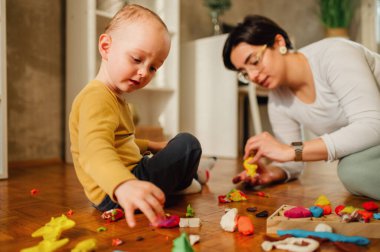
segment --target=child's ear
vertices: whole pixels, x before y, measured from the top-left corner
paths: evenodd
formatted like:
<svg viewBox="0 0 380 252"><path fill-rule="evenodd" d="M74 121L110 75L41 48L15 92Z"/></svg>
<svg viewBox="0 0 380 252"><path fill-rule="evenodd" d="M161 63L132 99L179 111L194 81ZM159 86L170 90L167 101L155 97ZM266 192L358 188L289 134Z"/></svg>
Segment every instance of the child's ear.
<svg viewBox="0 0 380 252"><path fill-rule="evenodd" d="M112 38L107 34L104 33L100 35L98 44L98 48L100 53L103 60L108 60L108 56L109 50L111 46L112 42Z"/></svg>

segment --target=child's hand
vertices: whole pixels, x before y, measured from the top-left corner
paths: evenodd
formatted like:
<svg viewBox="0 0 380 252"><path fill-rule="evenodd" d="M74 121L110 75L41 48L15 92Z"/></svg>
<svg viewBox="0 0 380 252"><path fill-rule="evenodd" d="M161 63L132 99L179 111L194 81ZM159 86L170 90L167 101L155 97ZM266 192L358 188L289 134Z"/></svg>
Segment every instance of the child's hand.
<svg viewBox="0 0 380 252"><path fill-rule="evenodd" d="M148 150L152 152L152 153L156 153L166 147L166 146L168 142L164 141L160 142L150 141L148 143Z"/></svg>
<svg viewBox="0 0 380 252"><path fill-rule="evenodd" d="M134 211L139 208L145 215L152 224L157 227L159 218L164 216L163 206L165 201L165 196L163 192L157 187L153 184L149 182L137 180L129 180L118 186L115 191L115 195L119 203L124 210L127 222L130 227L135 227Z"/></svg>

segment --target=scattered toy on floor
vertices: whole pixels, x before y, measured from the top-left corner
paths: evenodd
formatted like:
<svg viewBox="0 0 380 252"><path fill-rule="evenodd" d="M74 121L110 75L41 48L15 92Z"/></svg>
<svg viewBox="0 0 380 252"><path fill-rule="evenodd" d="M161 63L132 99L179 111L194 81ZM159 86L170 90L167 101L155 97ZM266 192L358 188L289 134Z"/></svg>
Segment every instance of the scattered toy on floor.
<svg viewBox="0 0 380 252"><path fill-rule="evenodd" d="M189 235L189 239L191 246L192 246L200 241L200 237L199 235L195 235L191 234Z"/></svg>
<svg viewBox="0 0 380 252"><path fill-rule="evenodd" d="M166 216L166 217L161 219L158 224L158 227L161 228L172 228L177 227L179 226L180 218L179 216L175 215L169 215L171 216Z"/></svg>
<svg viewBox="0 0 380 252"><path fill-rule="evenodd" d="M258 191L260 192L256 192L256 195L262 197L269 197L269 194L266 193L262 191Z"/></svg>
<svg viewBox="0 0 380 252"><path fill-rule="evenodd" d="M62 232L71 228L75 226L75 222L66 217L63 213L62 216L56 218L52 217L50 221L43 226L32 233L32 237L41 237L44 239L34 247L27 248L20 250L23 252L48 252L53 251L63 246L69 242L69 238L66 238L59 240Z"/></svg>
<svg viewBox="0 0 380 252"><path fill-rule="evenodd" d="M62 215L62 216L54 218L53 216L50 221L50 222L46 223L45 225L34 232L32 233L32 237L43 237L44 241L45 240L55 241L58 240L64 230L67 230L75 226L75 222L72 220L68 218L63 214Z"/></svg>
<svg viewBox="0 0 380 252"><path fill-rule="evenodd" d="M173 241L173 245L172 252L193 252L193 249L191 245L188 237L186 233L184 231L179 237L174 240Z"/></svg>
<svg viewBox="0 0 380 252"><path fill-rule="evenodd" d="M237 189L232 189L228 194L224 195L222 195L218 196L219 203L228 203L234 201L234 202L241 201L245 201L247 200L247 196L241 191Z"/></svg>
<svg viewBox="0 0 380 252"><path fill-rule="evenodd" d="M96 250L97 246L97 242L96 239L92 238L81 241L77 244L74 249L71 250L71 252L83 252L92 251Z"/></svg>
<svg viewBox="0 0 380 252"><path fill-rule="evenodd" d="M238 216L237 220L237 224L238 230L241 234L246 235L252 235L254 232L254 228L253 224L251 220L248 216Z"/></svg>
<svg viewBox="0 0 380 252"><path fill-rule="evenodd" d="M70 210L68 210L66 214L68 215L66 216L71 216L75 213L74 212L71 208Z"/></svg>
<svg viewBox="0 0 380 252"><path fill-rule="evenodd" d="M186 217L194 217L195 213L193 209L190 204L188 204L186 212Z"/></svg>
<svg viewBox="0 0 380 252"><path fill-rule="evenodd" d="M236 220L238 211L237 208L233 208L230 210L222 216L220 223L221 227L226 231L230 232L234 232L236 228L237 224Z"/></svg>
<svg viewBox="0 0 380 252"><path fill-rule="evenodd" d="M112 238L112 246L116 247L114 246L119 246L124 243L123 242L122 240L118 238L114 238L113 240Z"/></svg>
<svg viewBox="0 0 380 252"><path fill-rule="evenodd" d="M103 232L107 230L107 228L103 226L97 228L97 232Z"/></svg>
<svg viewBox="0 0 380 252"><path fill-rule="evenodd" d="M34 189L31 190L30 193L33 197L34 196L38 194L39 192L39 190L34 188Z"/></svg>
<svg viewBox="0 0 380 252"><path fill-rule="evenodd" d="M269 216L269 212L267 210L263 210L265 211L262 211L256 214L255 216L260 218L264 217L268 217Z"/></svg>
<svg viewBox="0 0 380 252"><path fill-rule="evenodd" d="M65 245L69 242L69 239L67 238L63 238L65 239L57 240L43 240L40 242L35 246L23 249L22 248L20 252L49 252L54 251L60 248Z"/></svg>
<svg viewBox="0 0 380 252"><path fill-rule="evenodd" d="M246 210L246 211L251 212L256 212L257 211L257 207L248 207Z"/></svg>
<svg viewBox="0 0 380 252"><path fill-rule="evenodd" d="M279 249L291 251L296 252L312 252L316 250L319 246L319 243L315 240L307 238L298 238L290 237L283 240L275 241L272 242L268 241L264 241L261 245L262 249L266 251L269 251L273 249Z"/></svg>
<svg viewBox="0 0 380 252"><path fill-rule="evenodd" d="M200 219L198 218L180 218L179 227L200 227L201 223Z"/></svg>
<svg viewBox="0 0 380 252"><path fill-rule="evenodd" d="M136 239L136 241L140 241L144 240L144 237L140 236L137 236Z"/></svg>
<svg viewBox="0 0 380 252"><path fill-rule="evenodd" d="M123 218L124 218L125 215L123 210L119 208L114 208L116 209L113 209L106 211L102 213L101 218L108 221L109 222L114 222Z"/></svg>

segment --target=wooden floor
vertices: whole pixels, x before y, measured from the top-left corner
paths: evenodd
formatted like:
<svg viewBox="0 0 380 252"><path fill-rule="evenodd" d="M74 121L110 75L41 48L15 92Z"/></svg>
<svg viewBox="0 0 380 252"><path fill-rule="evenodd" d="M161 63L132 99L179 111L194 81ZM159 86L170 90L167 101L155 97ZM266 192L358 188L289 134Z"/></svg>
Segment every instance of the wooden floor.
<svg viewBox="0 0 380 252"><path fill-rule="evenodd" d="M188 228L160 229L152 228L145 217L141 214L137 215L137 227L133 229L129 228L124 220L114 223L107 224L100 217L100 213L93 208L87 200L75 175L72 165L62 165L33 168L16 168L9 171L10 179L0 181L0 251L19 251L20 249L36 245L41 239L31 237L31 233L49 221L51 217L57 217L71 209L75 212L70 218L76 222L76 226L72 229L63 232L62 237L67 237L71 241L60 251L70 251L78 242L88 238L96 238L98 242L98 251L111 251L115 250L130 251L171 251L173 240L183 231L201 236L201 242L194 246L195 251L262 251L260 246L266 229L266 220L258 218L246 211L246 207L255 206L260 210L267 210L272 213L283 204L311 206L319 195L326 194L334 206L341 204L359 206L368 199L353 196L348 193L336 177L336 169L334 165L327 166L323 163L315 163L308 167L300 179L290 183L262 189L271 196L266 198L256 196L254 191L245 191L248 195L248 201L241 203L218 204L217 195L225 194L231 189L236 187L231 182L232 176L242 168L237 160L218 160L211 175L211 180L199 195L177 196L171 199L166 212L183 216L186 210L186 206L190 203L203 224L200 228ZM220 227L219 223L226 207L237 207L241 215L247 215L251 217L255 227L255 234L251 236L243 236L237 232L233 233L224 232ZM380 251L380 244L378 239L372 241L371 245L362 251ZM123 245L116 247L111 246L112 238L119 238L124 241ZM321 251L336 251L332 245L324 245ZM29 192L34 188L38 189L40 193L32 197ZM99 226L106 226L108 230L100 233L96 231ZM135 241L138 236L144 237L143 241Z"/></svg>

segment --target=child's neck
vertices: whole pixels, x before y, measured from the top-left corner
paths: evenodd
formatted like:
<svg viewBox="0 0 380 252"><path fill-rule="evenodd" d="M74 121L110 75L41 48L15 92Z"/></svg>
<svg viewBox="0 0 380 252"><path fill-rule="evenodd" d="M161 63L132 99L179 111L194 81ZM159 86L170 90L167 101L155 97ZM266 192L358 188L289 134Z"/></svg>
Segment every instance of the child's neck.
<svg viewBox="0 0 380 252"><path fill-rule="evenodd" d="M122 101L126 101L125 100L122 93L118 92L112 84L108 75L107 71L104 69L103 64L102 64L96 77L95 76L95 80L99 81L106 85L109 90L113 93L114 93L117 98Z"/></svg>

